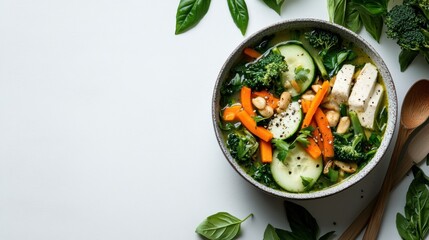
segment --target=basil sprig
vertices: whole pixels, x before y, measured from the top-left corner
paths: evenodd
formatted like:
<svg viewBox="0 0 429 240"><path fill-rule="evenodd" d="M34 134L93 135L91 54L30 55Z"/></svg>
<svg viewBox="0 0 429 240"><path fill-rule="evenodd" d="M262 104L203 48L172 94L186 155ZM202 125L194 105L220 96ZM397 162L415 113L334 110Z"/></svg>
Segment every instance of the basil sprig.
<svg viewBox="0 0 429 240"><path fill-rule="evenodd" d="M208 11L210 4L211 0L180 0L176 14L176 24L175 35L180 34L185 32L197 25L201 21ZM248 27L249 15L247 7L245 0L227 0L228 7L232 18L235 24L239 29L244 36ZM279 14L281 13L281 9L284 2L284 0L262 0L267 6L275 11Z"/></svg>
<svg viewBox="0 0 429 240"><path fill-rule="evenodd" d="M236 25L240 30L243 36L244 35L245 35L247 29L249 17L246 2L243 0L227 0L229 9L232 17Z"/></svg>
<svg viewBox="0 0 429 240"><path fill-rule="evenodd" d="M365 28L376 41L379 42L383 27L384 21L384 17L387 12L387 5L390 0L328 0L328 12L330 21L338 24L350 29L355 32L359 32L364 25Z"/></svg>
<svg viewBox="0 0 429 240"><path fill-rule="evenodd" d="M319 227L314 217L303 207L294 203L285 200L284 205L287 217L290 227L292 231L282 230L284 229L275 228L269 224L265 230L264 235L264 240L300 240L304 239L309 240L323 240L330 239L333 235L335 231L331 231L318 238L319 232Z"/></svg>
<svg viewBox="0 0 429 240"><path fill-rule="evenodd" d="M245 218L246 219L241 220L234 216L226 212L219 212L215 214L208 217L197 227L196 232L201 235L208 239L213 240L231 240L235 238L240 231L240 224L250 217L254 215L251 214Z"/></svg>
<svg viewBox="0 0 429 240"><path fill-rule="evenodd" d="M212 0L180 0L176 15L176 25L175 34L180 34L188 30L198 24L201 19L205 16L208 11L211 1Z"/></svg>
<svg viewBox="0 0 429 240"><path fill-rule="evenodd" d="M425 239L428 234L429 230L429 179L420 168L414 166L412 170L413 170L414 179L410 184L407 192L406 199L406 204L404 210L405 216L400 213L397 213L396 218L396 225L398 232L402 239L409 240L416 240Z"/></svg>

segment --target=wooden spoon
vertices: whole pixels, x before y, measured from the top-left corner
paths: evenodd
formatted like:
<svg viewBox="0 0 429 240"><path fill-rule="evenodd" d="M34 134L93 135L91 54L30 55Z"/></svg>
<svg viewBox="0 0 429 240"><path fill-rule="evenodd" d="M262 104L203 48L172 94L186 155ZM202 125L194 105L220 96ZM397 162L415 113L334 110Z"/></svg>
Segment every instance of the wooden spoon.
<svg viewBox="0 0 429 240"><path fill-rule="evenodd" d="M402 172L397 174L395 170L397 165L400 153L404 144L412 132L429 118L429 80L424 79L419 81L418 81L410 88L405 97L402 105L400 125L398 135L394 149L381 190L377 198L372 201L367 207L355 220L349 228L343 233L339 239L355 239L359 234L368 222L368 220L371 216L370 222L366 231L363 239L376 239L381 223L384 212L384 209L388 199L389 193L393 185L394 180L396 185L409 170L413 164L413 160L405 159L403 165ZM404 166L410 166L406 170Z"/></svg>

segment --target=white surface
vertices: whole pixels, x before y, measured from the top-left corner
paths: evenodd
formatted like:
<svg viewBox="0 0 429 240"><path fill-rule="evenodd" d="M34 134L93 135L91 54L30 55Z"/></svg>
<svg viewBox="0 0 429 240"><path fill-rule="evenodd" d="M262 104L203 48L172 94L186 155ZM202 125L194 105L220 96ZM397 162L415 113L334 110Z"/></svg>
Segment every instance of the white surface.
<svg viewBox="0 0 429 240"><path fill-rule="evenodd" d="M254 217L243 223L240 239L262 239L264 229L268 223L280 228L288 228L281 199L274 198L258 191L237 175L224 158L215 140L210 113L212 90L219 70L227 56L244 38L231 20L226 1L212 1L209 12L197 27L182 35L174 35L176 9L179 1L118 0L98 1L93 0L57 1L8 1L0 2L0 240L104 239L200 239L194 232L196 227L206 216L223 210L242 218L253 212ZM378 190L388 161L373 171L370 178L335 196L315 201L297 201L315 216L323 234L334 229L339 235ZM300 17L313 17L327 20L326 1L302 0L286 0L281 16L264 6L262 1L249 1L250 20L247 36L263 27L285 19ZM397 89L400 105L407 90L417 79L429 77L429 68L420 57L404 74L400 72L397 58L400 48L384 35L379 45L363 31L363 36L377 49L391 70ZM403 210L409 178L392 194L379 239L399 239L394 222L396 213Z"/></svg>

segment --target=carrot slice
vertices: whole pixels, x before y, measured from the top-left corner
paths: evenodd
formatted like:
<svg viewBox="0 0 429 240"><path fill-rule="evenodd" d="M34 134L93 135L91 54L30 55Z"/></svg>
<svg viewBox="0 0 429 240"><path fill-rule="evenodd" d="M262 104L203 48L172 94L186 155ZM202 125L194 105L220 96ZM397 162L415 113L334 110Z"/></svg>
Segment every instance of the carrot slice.
<svg viewBox="0 0 429 240"><path fill-rule="evenodd" d="M243 108L250 116L254 116L256 115L254 111L253 110L253 106L251 100L251 89L248 87L244 86L241 88L240 95L240 100Z"/></svg>
<svg viewBox="0 0 429 240"><path fill-rule="evenodd" d="M301 103L302 109L304 113L307 113L310 107L311 103L311 101L306 99L301 99Z"/></svg>
<svg viewBox="0 0 429 240"><path fill-rule="evenodd" d="M290 82L292 86L296 91L296 92L300 93L298 92L301 92L301 88L298 84L296 80L293 80Z"/></svg>
<svg viewBox="0 0 429 240"><path fill-rule="evenodd" d="M242 107L241 104L238 104L227 107L223 110L223 114L222 116L224 121L235 121L236 119L236 114L240 111Z"/></svg>
<svg viewBox="0 0 429 240"><path fill-rule="evenodd" d="M239 111L236 115L239 120L250 132L266 142L268 142L272 139L273 135L270 131L260 126L257 126L256 122L247 112L242 110L243 111Z"/></svg>
<svg viewBox="0 0 429 240"><path fill-rule="evenodd" d="M270 142L267 142L261 139L259 142L259 146L261 158L262 163L271 163L272 161L272 146Z"/></svg>
<svg viewBox="0 0 429 240"><path fill-rule="evenodd" d="M252 95L252 97L263 97L266 101L267 104L274 109L278 107L279 98L274 97L274 95L266 90L262 90L262 91L253 92Z"/></svg>
<svg viewBox="0 0 429 240"><path fill-rule="evenodd" d="M311 102L310 108L308 110L305 116L303 121L302 128L308 127L309 126L314 115L316 111L320 105L324 98L326 94L330 87L330 85L329 81L324 81L322 85L322 88L318 91L317 92L314 98Z"/></svg>
<svg viewBox="0 0 429 240"><path fill-rule="evenodd" d="M252 58L256 58L255 59L261 56L262 54L255 50L255 49L248 47L243 50L244 54Z"/></svg>
<svg viewBox="0 0 429 240"><path fill-rule="evenodd" d="M308 139L309 143L305 149L308 154L314 159L315 159L319 158L322 154L321 146L319 145L320 139L319 132L313 120L311 123L311 125L313 128L312 135L308 137Z"/></svg>
<svg viewBox="0 0 429 240"><path fill-rule="evenodd" d="M325 115L321 109L319 108L318 107L315 113L315 120L321 134L323 141L323 150L322 150L324 158L330 158L334 157L334 147L333 140L334 140L332 132L328 122Z"/></svg>

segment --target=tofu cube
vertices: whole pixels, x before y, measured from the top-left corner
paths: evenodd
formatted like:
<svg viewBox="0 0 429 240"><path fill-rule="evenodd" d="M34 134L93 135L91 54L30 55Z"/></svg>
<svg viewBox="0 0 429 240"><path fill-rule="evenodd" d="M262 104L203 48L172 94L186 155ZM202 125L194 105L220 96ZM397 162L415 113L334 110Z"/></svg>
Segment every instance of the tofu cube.
<svg viewBox="0 0 429 240"><path fill-rule="evenodd" d="M380 105L383 99L384 89L382 85L377 83L375 86L372 96L370 97L367 105L364 111L357 111L357 114L361 124L364 128L374 129L375 122L377 113Z"/></svg>
<svg viewBox="0 0 429 240"><path fill-rule="evenodd" d="M369 100L373 93L377 78L378 74L378 70L374 65L370 63L366 63L358 76L354 85L352 91L348 100L348 103L350 107L359 111L364 111L365 108Z"/></svg>
<svg viewBox="0 0 429 240"><path fill-rule="evenodd" d="M354 74L355 68L355 66L350 64L344 64L340 70L338 72L336 76L335 82L332 89L331 94L332 98L330 99L339 104L346 102L347 102L352 84L352 79Z"/></svg>

